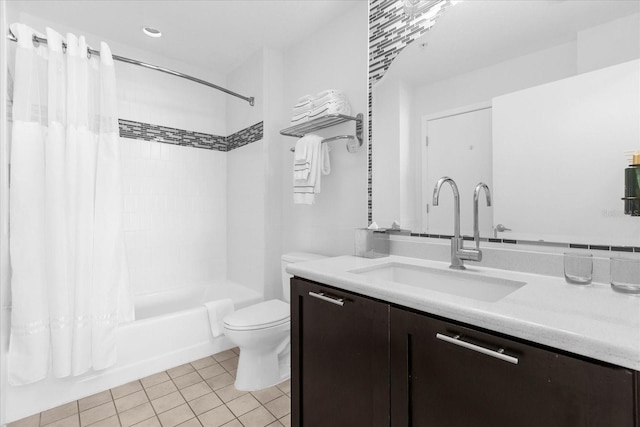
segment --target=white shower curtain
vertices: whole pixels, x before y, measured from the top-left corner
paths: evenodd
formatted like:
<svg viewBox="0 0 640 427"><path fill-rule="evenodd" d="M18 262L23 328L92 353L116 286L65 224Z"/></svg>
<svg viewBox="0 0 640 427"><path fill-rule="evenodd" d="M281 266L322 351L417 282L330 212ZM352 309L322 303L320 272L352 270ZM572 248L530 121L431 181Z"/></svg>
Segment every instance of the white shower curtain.
<svg viewBox="0 0 640 427"><path fill-rule="evenodd" d="M86 39L69 34L65 38L47 27L48 44L35 46L32 40L35 31L22 24L13 24L11 28L17 39L14 80L10 194L10 241L12 308L8 366L10 383L16 385L32 383L48 376L62 377L79 375L91 369L105 369L116 362L116 330L119 322L133 320L133 306L125 255L122 226L122 189L118 157L118 125L114 66L109 47L101 42L99 57L88 57Z"/></svg>

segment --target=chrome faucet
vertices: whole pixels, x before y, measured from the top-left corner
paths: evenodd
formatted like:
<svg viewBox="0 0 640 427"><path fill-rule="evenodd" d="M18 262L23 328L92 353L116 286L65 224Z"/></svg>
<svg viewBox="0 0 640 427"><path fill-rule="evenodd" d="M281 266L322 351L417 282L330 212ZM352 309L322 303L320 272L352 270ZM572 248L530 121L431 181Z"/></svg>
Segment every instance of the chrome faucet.
<svg viewBox="0 0 640 427"><path fill-rule="evenodd" d="M438 200L441 187L446 182L450 184L453 191L454 199L454 236L451 241L451 263L450 268L460 270L465 269L464 260L479 261L483 258L480 249L468 249L464 248L464 242L460 234L460 200L458 188L454 180L446 176L439 179L433 191L433 206L438 206Z"/></svg>
<svg viewBox="0 0 640 427"><path fill-rule="evenodd" d="M479 221L478 202L480 190L484 189L486 197L486 204L488 207L492 205L491 198L491 194L488 186L485 183L481 182L476 185L474 192L473 201L474 229L474 238L476 250L480 251L479 245ZM480 252L480 257L479 261L480 261L483 253Z"/></svg>

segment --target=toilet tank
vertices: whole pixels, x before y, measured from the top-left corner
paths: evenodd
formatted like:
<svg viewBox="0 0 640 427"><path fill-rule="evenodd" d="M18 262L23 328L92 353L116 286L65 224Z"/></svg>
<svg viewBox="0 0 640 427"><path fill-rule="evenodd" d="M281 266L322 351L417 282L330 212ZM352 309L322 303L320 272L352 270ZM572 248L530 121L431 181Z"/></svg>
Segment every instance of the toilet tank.
<svg viewBox="0 0 640 427"><path fill-rule="evenodd" d="M281 274L284 298L286 302L290 302L290 279L292 276L286 272L286 268L287 264L326 258L325 256L311 253L301 252L292 252L283 254L281 258Z"/></svg>

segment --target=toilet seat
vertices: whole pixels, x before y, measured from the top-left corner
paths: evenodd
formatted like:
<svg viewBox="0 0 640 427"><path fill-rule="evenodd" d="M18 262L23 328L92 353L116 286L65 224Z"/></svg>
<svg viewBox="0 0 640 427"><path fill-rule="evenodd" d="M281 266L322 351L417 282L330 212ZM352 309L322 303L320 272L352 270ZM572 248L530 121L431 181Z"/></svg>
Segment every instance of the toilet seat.
<svg viewBox="0 0 640 427"><path fill-rule="evenodd" d="M237 311L227 316L223 319L224 327L228 329L237 331L266 329L284 324L290 321L290 305L282 301L274 299L253 305Z"/></svg>

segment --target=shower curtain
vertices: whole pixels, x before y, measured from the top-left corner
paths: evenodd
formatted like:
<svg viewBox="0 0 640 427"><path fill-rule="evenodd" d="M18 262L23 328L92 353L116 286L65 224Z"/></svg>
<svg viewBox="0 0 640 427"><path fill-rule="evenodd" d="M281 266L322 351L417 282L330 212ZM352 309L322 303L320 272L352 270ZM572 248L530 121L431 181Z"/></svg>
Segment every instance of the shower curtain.
<svg viewBox="0 0 640 427"><path fill-rule="evenodd" d="M85 39L68 33L65 39L50 28L46 30L47 45L32 42L34 30L22 24L12 24L11 29L18 39L15 58L10 189L10 255L12 271L11 286L11 330L8 363L9 382L14 385L27 384L43 379L51 373L54 377L76 376L93 369L105 369L116 362L116 329L119 322L133 320L132 294L129 286L122 227L122 189L118 158L118 129L114 66L109 47L101 42L99 56L90 57Z"/></svg>

